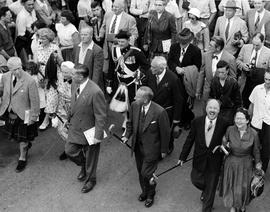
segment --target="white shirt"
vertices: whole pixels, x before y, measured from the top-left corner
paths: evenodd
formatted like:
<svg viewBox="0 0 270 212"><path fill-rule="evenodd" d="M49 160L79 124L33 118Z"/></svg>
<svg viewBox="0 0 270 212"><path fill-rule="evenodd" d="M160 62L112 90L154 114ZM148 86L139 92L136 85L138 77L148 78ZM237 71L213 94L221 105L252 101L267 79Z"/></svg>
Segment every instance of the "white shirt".
<svg viewBox="0 0 270 212"><path fill-rule="evenodd" d="M42 2L40 0L36 0L36 1L42 9L44 6L47 11L48 11L48 5L44 2L46 1Z"/></svg>
<svg viewBox="0 0 270 212"><path fill-rule="evenodd" d="M165 9L166 11L170 13L177 19L181 18L182 16L180 13L178 6L175 0L169 0L169 1L166 6Z"/></svg>
<svg viewBox="0 0 270 212"><path fill-rule="evenodd" d="M215 127L217 118L213 119L215 120L211 120L207 117L209 116L206 116L205 121L205 134L206 146L209 147L213 134ZM208 128L210 124L210 121L212 121L212 127L208 132Z"/></svg>
<svg viewBox="0 0 270 212"><path fill-rule="evenodd" d="M78 15L78 17L84 18L82 17L92 16L91 4L91 0L79 0L77 7Z"/></svg>
<svg viewBox="0 0 270 212"><path fill-rule="evenodd" d="M146 115L149 109L151 104L151 100L147 105L143 106L142 110L143 110L143 108Z"/></svg>
<svg viewBox="0 0 270 212"><path fill-rule="evenodd" d="M146 13L142 13L147 9L149 11L150 0L131 0L130 9L130 13L134 15L138 15L140 17L144 18L148 18L148 12Z"/></svg>
<svg viewBox="0 0 270 212"><path fill-rule="evenodd" d="M157 75L158 77L160 83L161 81L165 75L166 73L166 69L164 69L164 71L159 75Z"/></svg>
<svg viewBox="0 0 270 212"><path fill-rule="evenodd" d="M262 48L260 48L257 53L257 56L255 65L257 66L258 59L260 55ZM256 53L255 49L253 49L250 59L250 64L252 60L254 58Z"/></svg>
<svg viewBox="0 0 270 212"><path fill-rule="evenodd" d="M92 40L91 42L85 50L83 50L82 45L82 41L78 46L80 47L79 58L78 62L81 64L84 64L85 57L87 53L88 50L92 50L93 48L94 43Z"/></svg>
<svg viewBox="0 0 270 212"><path fill-rule="evenodd" d="M86 86L89 80L89 78L87 78L87 80L81 84L80 85L80 92L78 96L82 93L83 90Z"/></svg>
<svg viewBox="0 0 270 212"><path fill-rule="evenodd" d="M12 3L8 6L11 11L17 15L18 15L23 8L23 5L21 4L21 0L18 0Z"/></svg>
<svg viewBox="0 0 270 212"><path fill-rule="evenodd" d="M16 20L17 34L19 36L24 36L27 28L31 28L31 25L37 20L35 10L34 10L30 13L23 7L22 9L17 16Z"/></svg>
<svg viewBox="0 0 270 212"><path fill-rule="evenodd" d="M117 16L116 24L115 25L115 29L113 33L113 34L117 34L119 30L119 27L121 19L123 12L118 15ZM112 18L112 19L109 29L109 33L111 33L111 29L114 21L116 17L115 13Z"/></svg>
<svg viewBox="0 0 270 212"><path fill-rule="evenodd" d="M259 13L256 11L255 13L254 26L257 20L258 14L260 17L259 25L262 20L264 16L265 10L264 8L263 11Z"/></svg>
<svg viewBox="0 0 270 212"><path fill-rule="evenodd" d="M262 125L264 121L267 125L270 125L270 92L266 93L266 90L264 86L264 82L263 84L257 85L253 90L249 98L250 102L254 104L253 111L253 116L251 122L251 124L255 127L259 129L262 129Z"/></svg>
<svg viewBox="0 0 270 212"><path fill-rule="evenodd" d="M190 0L190 6L188 7L192 8L196 8L200 10L201 14L200 13L201 18L210 18L210 15L217 12L217 10L216 5L214 0Z"/></svg>
<svg viewBox="0 0 270 212"><path fill-rule="evenodd" d="M187 47L183 48L181 48L180 56L179 60L181 64L183 59L183 58L186 52L188 47L190 46L188 45ZM184 53L183 54L183 52L184 52Z"/></svg>
<svg viewBox="0 0 270 212"><path fill-rule="evenodd" d="M59 40L60 44L65 47L71 46L71 47L73 46L73 42L72 35L76 32L78 32L76 28L73 24L70 23L65 26L61 23L57 23L55 26Z"/></svg>
<svg viewBox="0 0 270 212"><path fill-rule="evenodd" d="M215 76L217 68L218 67L216 67L218 62L219 62L223 51L222 51L218 54L213 54L213 56L217 56L218 58L217 59L215 58L212 59L212 72L213 76Z"/></svg>

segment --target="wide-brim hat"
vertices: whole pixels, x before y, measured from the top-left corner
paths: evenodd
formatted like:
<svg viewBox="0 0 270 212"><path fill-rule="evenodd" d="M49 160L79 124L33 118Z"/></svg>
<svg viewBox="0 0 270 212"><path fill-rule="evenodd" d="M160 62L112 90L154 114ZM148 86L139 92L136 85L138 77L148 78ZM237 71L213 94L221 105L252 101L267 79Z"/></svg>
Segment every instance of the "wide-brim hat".
<svg viewBox="0 0 270 212"><path fill-rule="evenodd" d="M179 43L182 44L186 44L192 41L194 37L193 31L192 33L190 30L191 29L185 28L179 33Z"/></svg>
<svg viewBox="0 0 270 212"><path fill-rule="evenodd" d="M197 17L198 18L200 18L200 14L201 14L200 10L196 8L190 8L190 11L189 9L188 14L191 14Z"/></svg>
<svg viewBox="0 0 270 212"><path fill-rule="evenodd" d="M130 37L132 35L128 32L123 30L120 30L118 34L116 34L115 38L120 39L127 39L127 41Z"/></svg>
<svg viewBox="0 0 270 212"><path fill-rule="evenodd" d="M229 0L225 3L227 4L223 7L226 8L240 9L242 8L240 8L236 5L236 1L234 0Z"/></svg>

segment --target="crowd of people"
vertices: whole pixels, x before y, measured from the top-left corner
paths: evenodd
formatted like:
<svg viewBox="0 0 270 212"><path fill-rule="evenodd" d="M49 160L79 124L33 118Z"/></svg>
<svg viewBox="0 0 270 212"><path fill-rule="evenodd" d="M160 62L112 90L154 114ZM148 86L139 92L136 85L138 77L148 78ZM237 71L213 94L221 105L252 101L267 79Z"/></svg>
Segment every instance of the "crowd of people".
<svg viewBox="0 0 270 212"><path fill-rule="evenodd" d="M263 0L129 0L19 0L0 0L0 124L5 126L10 139L19 142L20 152L16 172L22 172L27 164L28 152L39 130L45 130L50 126L56 127L60 136L65 143L65 148L59 157L62 160L69 159L82 168L77 179L84 182L81 192L86 193L92 190L96 183L96 172L101 142L103 138L108 109L123 115L122 136L122 143L131 142L130 149L134 153L142 191L138 199L145 202L145 207L151 207L154 202L156 183L153 177L159 162L174 151L174 139L179 137L183 129L189 131L177 163L180 167L186 161L194 143L194 154L191 181L201 192L202 212L212 211L217 186L226 206L232 211L244 211L252 199L260 195L270 156L270 3ZM193 109L195 101L199 103L203 115L196 118Z"/></svg>

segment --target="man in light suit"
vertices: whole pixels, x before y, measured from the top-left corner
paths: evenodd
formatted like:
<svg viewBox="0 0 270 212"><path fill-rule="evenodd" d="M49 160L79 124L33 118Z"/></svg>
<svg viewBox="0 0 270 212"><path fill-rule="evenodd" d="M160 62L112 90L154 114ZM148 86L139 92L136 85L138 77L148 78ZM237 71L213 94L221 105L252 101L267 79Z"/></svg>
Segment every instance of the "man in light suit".
<svg viewBox="0 0 270 212"><path fill-rule="evenodd" d="M104 90L103 69L103 62L104 60L103 51L97 44L96 45L92 39L93 35L93 28L88 26L85 26L80 30L80 34L81 42L79 45L74 47L73 51L74 57L74 61L75 65L79 64L83 64L87 66L89 70L89 79L90 79L98 85L103 90Z"/></svg>
<svg viewBox="0 0 270 212"><path fill-rule="evenodd" d="M222 144L222 139L225 133L229 123L219 116L220 106L218 100L212 99L207 101L206 111L206 115L197 118L192 122L191 129L187 137L181 153L179 159L178 164L183 165L189 154L194 143L193 165L191 175L191 180L193 184L197 188L202 191L201 197L202 205L202 212L211 212L213 205L220 172L223 159L223 154L219 150L215 150L216 147Z"/></svg>
<svg viewBox="0 0 270 212"><path fill-rule="evenodd" d="M104 19L102 26L100 30L100 36L101 38L105 37L104 48L103 46L104 54L104 58L105 58L103 70L106 73L108 73L109 65L109 60L112 60L111 53L111 49L112 45L116 42L115 35L121 30L129 32L131 34L130 39L130 44L133 45L138 36L138 33L136 25L136 21L134 17L128 14L124 11L125 7L125 1L123 0L115 0L113 4L113 11L105 14Z"/></svg>
<svg viewBox="0 0 270 212"><path fill-rule="evenodd" d="M217 19L217 21L214 33L215 37L217 35L222 37L224 39L225 43L225 50L226 50L234 56L238 54L239 50L248 40L248 32L246 24L246 22L239 17L235 15L236 11L238 8L236 5L235 0L228 0L225 7L225 14ZM240 32L241 34L241 39L235 39L235 33L237 33Z"/></svg>
<svg viewBox="0 0 270 212"><path fill-rule="evenodd" d="M206 101L208 100L210 89L210 85L212 80L216 74L217 66L216 68L217 63L221 60L226 61L229 65L230 69L229 70L229 76L235 79L236 79L236 61L233 55L232 55L227 51L223 48L225 44L223 38L219 36L215 36L211 38L210 45L210 51L204 54L203 55L202 60L202 64L197 81L196 96L197 100L202 98L203 102L203 111L205 111Z"/></svg>
<svg viewBox="0 0 270 212"><path fill-rule="evenodd" d="M82 193L86 193L92 190L96 183L96 172L100 148L100 143L103 138L105 121L106 121L106 101L103 93L96 83L89 79L89 71L86 65L79 65L75 67L75 73L73 78L71 104L71 110L68 118L69 122L68 124L69 128L67 141L65 147L65 151L71 161L72 161L82 168L77 178L80 181L85 181L81 191ZM89 145L84 135L84 131L91 129L91 128L95 127L94 140L94 144L90 146Z"/></svg>
<svg viewBox="0 0 270 212"><path fill-rule="evenodd" d="M16 169L16 172L20 172L24 170L26 166L27 162L27 156L29 148L32 146L31 142L37 135L37 127L36 122L38 118L39 114L39 98L38 89L35 80L26 72L22 68L22 63L19 57L11 57L7 62L7 66L10 71L2 75L2 87L1 85L2 102L0 105L0 116L4 115L6 118L6 123L10 138L15 139L20 143L20 155ZM26 114L28 114L28 119Z"/></svg>
<svg viewBox="0 0 270 212"><path fill-rule="evenodd" d="M246 21L249 33L250 43L252 42L252 39L255 33L258 32L262 32L262 28L266 22L270 21L270 13L268 10L264 9L265 4L264 0L254 0L254 6L255 8L248 11L246 15Z"/></svg>
<svg viewBox="0 0 270 212"><path fill-rule="evenodd" d="M270 68L270 49L263 45L264 39L264 35L258 31L254 36L252 40L252 44L247 44L243 46L236 61L238 67L241 71L241 76L239 79L240 91L242 92L243 104L244 107L248 109L250 102L248 98L252 91L255 86L264 82L264 70Z"/></svg>
<svg viewBox="0 0 270 212"><path fill-rule="evenodd" d="M156 183L150 183L150 179L152 178L153 174L157 168L158 162L160 155L164 158L168 149L170 130L169 121L168 116L166 110L157 104L151 101L154 95L152 90L149 87L143 86L138 89L135 97L136 101L131 104L129 120L127 124L127 129L126 133L123 138L125 143L132 135L131 147L132 145L132 154L135 153L136 164L139 175L139 179L142 192L139 196L138 201L145 201L145 207L151 207L154 201Z"/></svg>
<svg viewBox="0 0 270 212"><path fill-rule="evenodd" d="M49 3L47 0L36 0L34 4L34 8L36 12L37 18L43 22L48 26L52 25L53 21L54 21L56 16Z"/></svg>

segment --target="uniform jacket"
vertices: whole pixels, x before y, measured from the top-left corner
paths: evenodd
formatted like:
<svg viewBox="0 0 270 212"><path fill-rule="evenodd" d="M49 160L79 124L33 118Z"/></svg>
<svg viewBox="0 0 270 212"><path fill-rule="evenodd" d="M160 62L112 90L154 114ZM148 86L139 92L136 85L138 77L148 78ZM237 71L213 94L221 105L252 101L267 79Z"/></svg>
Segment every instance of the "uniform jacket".
<svg viewBox="0 0 270 212"><path fill-rule="evenodd" d="M181 153L179 159L185 162L190 152L193 145L195 143L193 157L194 157L193 162L193 168L201 172L208 171L219 172L221 167L223 158L223 154L218 150L213 154L212 152L215 147L222 144L222 139L224 135L229 124L221 117L217 118L215 127L211 141L209 147L206 146L205 135L205 116L201 116L193 120L191 125L191 129L187 137Z"/></svg>
<svg viewBox="0 0 270 212"><path fill-rule="evenodd" d="M176 25L174 16L165 10L162 14L159 19L156 11L153 10L149 12L148 24L144 37L144 42L146 45L150 45L149 48L150 52L163 52L162 44L162 40L166 40L171 39L172 44L176 42L176 36L177 32L176 29Z"/></svg>
<svg viewBox="0 0 270 212"><path fill-rule="evenodd" d="M248 30L246 24L246 22L239 17L235 16L233 18L233 23L230 27L228 38L227 40L225 35L226 27L226 20L225 16L222 16L217 19L215 30L214 32L214 36L220 36L224 39L225 43L225 45L224 49L226 50L233 55L237 52L238 49L239 48L232 45L232 41L234 40L234 34L239 31L241 32L242 36L242 38L245 42L245 44L248 40Z"/></svg>
<svg viewBox="0 0 270 212"><path fill-rule="evenodd" d="M80 94L77 100L75 100L75 95L78 85L72 84L71 110L69 117L70 125L68 133L68 142L73 143L84 145L88 144L83 132L95 126L95 138L100 140L103 139L103 134L106 118L106 103L104 95L100 88L93 81L89 80L85 87Z"/></svg>
<svg viewBox="0 0 270 212"><path fill-rule="evenodd" d="M142 139L142 143L145 161L155 161L159 158L161 153L167 152L168 148L169 141L170 135L170 128L168 116L165 110L159 105L152 101L146 116L143 128ZM132 153L134 151L138 136L139 122L139 118L142 108L137 102L133 102L130 109L130 117L127 123L127 131L124 137L131 138Z"/></svg>
<svg viewBox="0 0 270 212"><path fill-rule="evenodd" d="M17 79L17 83L13 89L13 76L10 71L2 75L3 92L2 103L0 106L0 116L4 114L8 109L10 104L11 104L13 112L17 114L21 120L25 120L25 111L30 109L30 120L35 121L37 120L39 114L40 104L38 89L35 81L27 72L22 72L22 75L20 79Z"/></svg>
<svg viewBox="0 0 270 212"><path fill-rule="evenodd" d="M248 11L246 15L246 21L249 33L249 42L251 43L253 35L258 32L261 32L263 25L269 21L270 21L270 13L269 11L265 9L264 16L259 18L261 18L259 25L256 31L255 30L255 21L256 23L255 17L256 9L252 9Z"/></svg>
<svg viewBox="0 0 270 212"><path fill-rule="evenodd" d="M34 6L34 8L36 12L37 18L45 23L47 26L52 24L52 19L47 18L53 14L53 11L48 1L46 0L44 0L44 2L47 6L48 9L45 8L40 6L37 1L35 1Z"/></svg>
<svg viewBox="0 0 270 212"><path fill-rule="evenodd" d="M184 102L182 91L180 84L183 84L178 79L176 75L171 71L170 70L166 70L166 72L164 76L157 86L157 84L155 75L151 74L150 72L147 81L147 86L148 86L153 90L154 94L153 101L155 102L164 108L168 113L169 118L172 123L172 120L181 122L181 116Z"/></svg>
<svg viewBox="0 0 270 212"><path fill-rule="evenodd" d="M138 33L136 25L136 21L134 17L130 15L125 12L123 12L120 22L119 26L118 31L122 30L127 31L131 34L130 40L131 45L134 45L134 43L138 36ZM113 20L114 13L113 12L109 12L105 14L102 26L100 29L100 37L105 37L104 48L104 55L105 59L108 59L108 52L107 37L110 33L109 31L110 25Z"/></svg>
<svg viewBox="0 0 270 212"><path fill-rule="evenodd" d="M102 90L104 86L103 83L103 66L104 58L103 51L98 45L94 43L92 50L88 49L83 64L87 66L89 69L89 79L90 79L94 82L99 85ZM75 46L73 50L74 58L74 63L77 64L79 63L79 55L81 47L79 46Z"/></svg>
<svg viewBox="0 0 270 212"><path fill-rule="evenodd" d="M203 55L202 60L202 64L201 68L197 82L197 88L196 92L197 94L201 94L203 95L203 99L207 100L209 95L210 89L210 85L213 78L212 63L212 58L213 54L212 52L208 52L204 54ZM225 50L224 49L221 55L220 60L224 60L225 61L229 64L230 70L229 69L229 74L231 77L236 79L236 71L237 73L236 61L233 55L232 55L228 52Z"/></svg>
<svg viewBox="0 0 270 212"><path fill-rule="evenodd" d="M246 64L250 64L251 60L251 57L253 49L253 44L245 44L240 51L239 55L236 61L238 67L241 71L243 65ZM257 58L256 67L260 68L264 68L266 69L270 67L270 49L264 46L263 46L261 51L259 57ZM241 90L244 88L246 80L246 75L244 71L242 71L240 80L239 81Z"/></svg>

